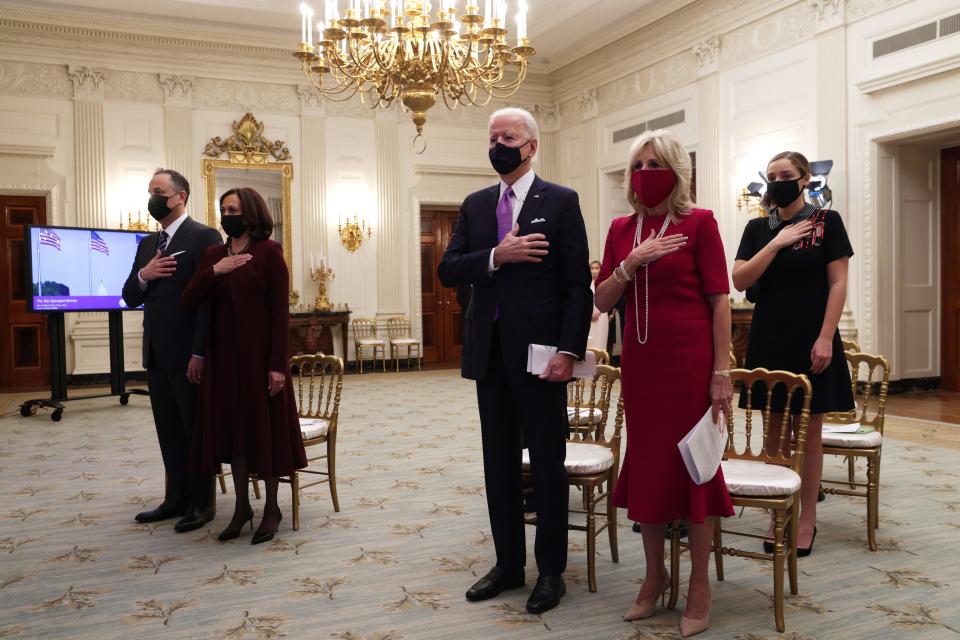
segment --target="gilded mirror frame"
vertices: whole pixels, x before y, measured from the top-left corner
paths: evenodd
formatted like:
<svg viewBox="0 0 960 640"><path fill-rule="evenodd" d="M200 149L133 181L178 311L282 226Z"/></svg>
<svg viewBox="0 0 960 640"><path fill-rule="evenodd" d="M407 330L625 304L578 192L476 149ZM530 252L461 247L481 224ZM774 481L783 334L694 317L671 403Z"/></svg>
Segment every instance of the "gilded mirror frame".
<svg viewBox="0 0 960 640"><path fill-rule="evenodd" d="M252 114L246 113L241 120L233 123L234 134L226 140L216 137L211 139L206 146L201 166L206 189L206 199L207 225L220 229L216 193L216 169L236 169L278 172L281 178L282 208L282 238L273 238L281 243L284 257L290 273L288 289L293 290L292 248L292 194L293 162L285 161L291 156L282 141L270 141L262 137L263 124L257 121ZM268 161L268 156L272 156L279 161ZM225 153L229 159L219 159Z"/></svg>

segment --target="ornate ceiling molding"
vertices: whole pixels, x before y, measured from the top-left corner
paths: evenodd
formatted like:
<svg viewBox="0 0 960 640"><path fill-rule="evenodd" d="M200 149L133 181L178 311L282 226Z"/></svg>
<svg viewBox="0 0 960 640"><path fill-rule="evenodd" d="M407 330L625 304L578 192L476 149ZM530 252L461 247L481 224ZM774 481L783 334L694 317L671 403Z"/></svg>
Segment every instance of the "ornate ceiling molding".
<svg viewBox="0 0 960 640"><path fill-rule="evenodd" d="M81 99L102 101L104 96L104 81L109 75L107 71L103 69L95 69L85 66L81 66L67 65L67 73L74 86L74 99Z"/></svg>
<svg viewBox="0 0 960 640"><path fill-rule="evenodd" d="M158 74L158 80L163 90L164 106L187 107L192 106L193 86L196 78L191 76L187 76L167 74Z"/></svg>
<svg viewBox="0 0 960 640"><path fill-rule="evenodd" d="M813 8L818 33L843 25L845 21L845 12L847 0L808 0L808 4Z"/></svg>
<svg viewBox="0 0 960 640"><path fill-rule="evenodd" d="M702 77L719 71L720 65L720 40L719 36L714 36L693 46L693 52L697 59L698 68L697 73L698 77Z"/></svg>

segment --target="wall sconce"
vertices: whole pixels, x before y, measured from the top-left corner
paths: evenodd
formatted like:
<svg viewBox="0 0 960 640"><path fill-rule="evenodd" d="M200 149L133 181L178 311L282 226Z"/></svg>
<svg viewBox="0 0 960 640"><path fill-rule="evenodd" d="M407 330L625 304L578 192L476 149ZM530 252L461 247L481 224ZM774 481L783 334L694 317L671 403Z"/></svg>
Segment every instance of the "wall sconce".
<svg viewBox="0 0 960 640"><path fill-rule="evenodd" d="M748 186L743 188L737 198L736 205L738 212L748 211L747 213L755 216L764 217L768 215L767 211L760 205L765 189L765 183L752 182Z"/></svg>
<svg viewBox="0 0 960 640"><path fill-rule="evenodd" d="M368 238L372 236L372 228L370 224L363 219L359 219L355 212L352 222L348 216L345 224L338 224L338 231L342 245L351 253L355 252L361 246L364 234L365 232Z"/></svg>

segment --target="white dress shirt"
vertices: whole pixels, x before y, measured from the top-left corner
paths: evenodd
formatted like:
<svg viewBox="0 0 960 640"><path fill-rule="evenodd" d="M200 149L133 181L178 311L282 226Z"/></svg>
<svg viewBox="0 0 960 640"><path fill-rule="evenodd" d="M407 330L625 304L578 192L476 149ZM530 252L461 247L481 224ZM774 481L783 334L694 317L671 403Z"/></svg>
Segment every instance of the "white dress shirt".
<svg viewBox="0 0 960 640"><path fill-rule="evenodd" d="M532 169L516 180L512 187L513 192L510 198L513 205L512 221L511 227L516 224L521 210L535 177L535 172ZM494 265L494 248L490 252L488 264L488 273L491 273L497 269ZM504 191L510 186L501 180L498 201L502 198Z"/></svg>
<svg viewBox="0 0 960 640"><path fill-rule="evenodd" d="M188 217L186 213L184 213L162 230L168 236L167 243L169 247L174 235L179 227L186 219ZM140 273L138 270L137 275L139 286L142 291L145 291L147 287L147 282L140 277Z"/></svg>

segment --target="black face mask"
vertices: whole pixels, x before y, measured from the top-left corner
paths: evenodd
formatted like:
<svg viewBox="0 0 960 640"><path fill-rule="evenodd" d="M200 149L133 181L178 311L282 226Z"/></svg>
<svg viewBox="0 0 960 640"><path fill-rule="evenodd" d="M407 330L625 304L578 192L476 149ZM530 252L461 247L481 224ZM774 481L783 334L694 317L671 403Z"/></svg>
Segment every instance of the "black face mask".
<svg viewBox="0 0 960 640"><path fill-rule="evenodd" d="M767 183L767 192L774 203L781 208L788 206L800 196L802 190L799 185L799 178L795 180L787 180Z"/></svg>
<svg viewBox="0 0 960 640"><path fill-rule="evenodd" d="M168 205L168 200L177 194L174 194L167 196L160 194L153 194L148 201L148 211L152 217L158 221L165 219L171 213L172 209Z"/></svg>
<svg viewBox="0 0 960 640"><path fill-rule="evenodd" d="M520 149L530 143L531 139L518 147L509 147L498 142L493 148L489 150L489 157L491 164L497 173L501 175L509 174L515 170L531 156L522 160Z"/></svg>
<svg viewBox="0 0 960 640"><path fill-rule="evenodd" d="M247 231L246 224L241 215L221 215L221 226L227 235L232 238L239 238Z"/></svg>

